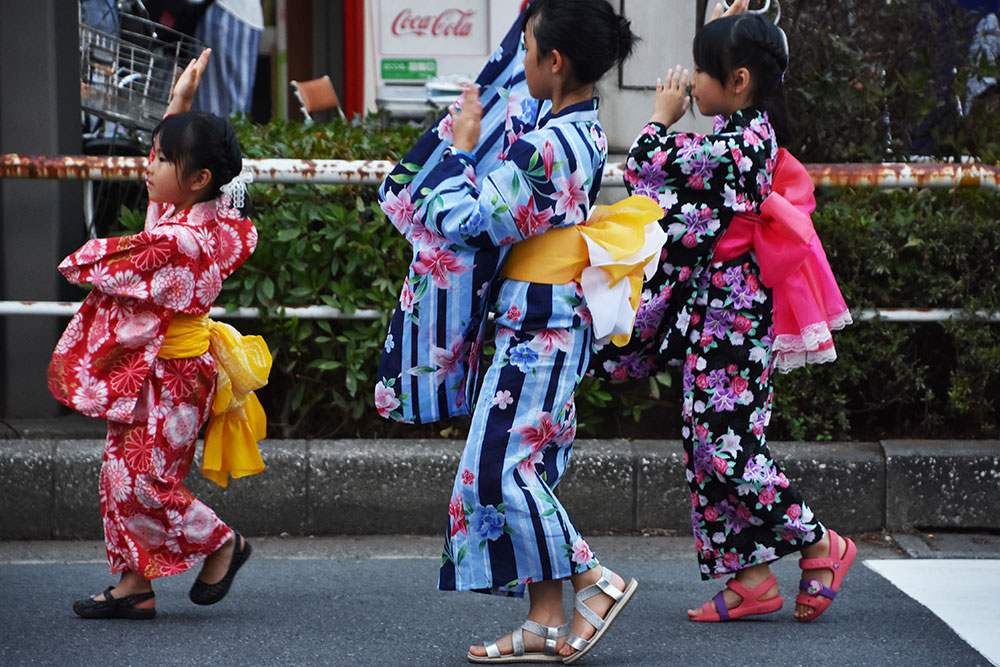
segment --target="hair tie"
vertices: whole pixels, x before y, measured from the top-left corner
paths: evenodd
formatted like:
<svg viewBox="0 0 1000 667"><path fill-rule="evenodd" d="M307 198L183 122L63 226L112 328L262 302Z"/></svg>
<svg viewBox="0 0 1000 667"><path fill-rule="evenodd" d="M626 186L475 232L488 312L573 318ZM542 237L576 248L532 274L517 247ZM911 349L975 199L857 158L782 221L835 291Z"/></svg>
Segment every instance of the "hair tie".
<svg viewBox="0 0 1000 667"><path fill-rule="evenodd" d="M225 200L223 204L227 204L232 208L236 208L241 210L245 207L247 194L247 186L253 181L254 177L253 172L245 168L228 183L220 187L220 189Z"/></svg>

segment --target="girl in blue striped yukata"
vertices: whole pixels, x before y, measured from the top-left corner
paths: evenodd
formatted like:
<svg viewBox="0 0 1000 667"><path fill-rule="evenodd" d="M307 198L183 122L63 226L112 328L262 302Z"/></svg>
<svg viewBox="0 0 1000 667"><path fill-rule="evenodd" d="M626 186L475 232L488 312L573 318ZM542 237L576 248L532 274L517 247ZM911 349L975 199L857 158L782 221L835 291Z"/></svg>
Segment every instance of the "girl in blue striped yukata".
<svg viewBox="0 0 1000 667"><path fill-rule="evenodd" d="M587 370L593 339L631 332L634 310L619 318L623 305L636 306L645 267L652 269L664 241L657 222L663 211L652 199L638 196L612 207L594 207L607 157L607 140L599 124L595 82L629 55L635 40L627 20L615 14L606 0L537 0L529 5L477 80L436 127L427 133L386 180L381 193L383 211L413 245L415 254L386 341L375 397L380 414L399 421L424 423L471 413L471 426L451 494L448 525L438 585L441 590L465 590L520 597L527 589L531 603L524 625L495 642L471 647L466 658L473 662L573 662L591 650L638 588L601 565L553 492L566 470L576 431L574 391ZM488 312L495 314L495 353L487 371L480 367ZM571 636L562 605L563 582L569 579L577 593ZM610 253L600 243L605 232L628 251ZM628 278L610 285L599 265Z"/></svg>
<svg viewBox="0 0 1000 667"><path fill-rule="evenodd" d="M784 605L769 563L799 551L802 573L794 616L801 623L815 620L829 608L857 554L856 544L822 525L769 452L765 437L772 407L773 372L836 359L831 332L852 322L810 218L816 204L810 174L779 144L788 134L782 80L789 58L784 33L759 13L746 13L748 0L737 0L723 18L721 5L695 39L690 94L704 115L716 115L714 131L708 135L670 131L689 106L687 71L678 66L658 83L653 115L629 152L625 177L628 190L657 197L666 212L662 222L670 238L636 320L635 335L626 349L605 348L596 354L595 368L614 379L643 378L663 370L666 364L682 366L682 435L692 506L692 524L702 579L734 575L712 600L687 613L692 622L717 622L776 612Z"/></svg>

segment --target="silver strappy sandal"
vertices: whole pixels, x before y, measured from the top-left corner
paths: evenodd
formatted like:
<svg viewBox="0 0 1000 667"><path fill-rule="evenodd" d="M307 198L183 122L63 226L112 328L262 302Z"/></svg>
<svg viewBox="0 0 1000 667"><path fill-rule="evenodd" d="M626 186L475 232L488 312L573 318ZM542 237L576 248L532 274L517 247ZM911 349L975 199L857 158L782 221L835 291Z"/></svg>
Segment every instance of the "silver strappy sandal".
<svg viewBox="0 0 1000 667"><path fill-rule="evenodd" d="M638 582L633 578L625 582L625 590L618 589L611 582L612 570L602 566L602 575L596 583L588 586L576 593L574 606L576 610L589 624L595 628L595 632L590 640L583 639L572 632L567 643L577 651L563 660L564 664L571 664L584 656L596 645L634 594L638 586ZM615 601L603 618L583 603L601 593L608 595Z"/></svg>
<svg viewBox="0 0 1000 667"><path fill-rule="evenodd" d="M474 663L516 663L520 662L559 663L563 662L563 657L556 653L558 639L569 635L569 625L565 624L557 627L545 626L531 620L525 620L521 626L512 632L513 653L503 655L494 640L485 644L487 656L477 656L471 653L467 653L467 660ZM544 653L525 653L523 637L524 631L528 631L545 639Z"/></svg>

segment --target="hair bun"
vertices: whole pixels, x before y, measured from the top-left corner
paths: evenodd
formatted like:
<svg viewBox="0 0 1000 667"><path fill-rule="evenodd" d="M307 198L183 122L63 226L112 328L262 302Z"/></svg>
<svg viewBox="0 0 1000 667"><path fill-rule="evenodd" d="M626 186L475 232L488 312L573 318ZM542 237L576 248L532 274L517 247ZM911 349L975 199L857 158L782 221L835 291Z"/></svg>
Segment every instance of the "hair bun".
<svg viewBox="0 0 1000 667"><path fill-rule="evenodd" d="M618 52L618 60L621 64L630 57L638 40L631 28L631 21L623 15L618 15L618 31L619 35Z"/></svg>

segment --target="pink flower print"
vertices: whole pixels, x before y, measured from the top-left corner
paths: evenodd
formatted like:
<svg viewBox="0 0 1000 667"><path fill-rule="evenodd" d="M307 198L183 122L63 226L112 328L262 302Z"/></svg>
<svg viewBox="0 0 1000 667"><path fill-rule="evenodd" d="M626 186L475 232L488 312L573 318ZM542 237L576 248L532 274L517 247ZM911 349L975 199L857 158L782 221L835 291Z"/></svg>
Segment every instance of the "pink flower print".
<svg viewBox="0 0 1000 667"><path fill-rule="evenodd" d="M541 451L531 451L528 455L523 458L516 466L519 471L530 481L537 478L535 466L543 461L543 455Z"/></svg>
<svg viewBox="0 0 1000 667"><path fill-rule="evenodd" d="M147 515L138 514L128 518L125 522L126 529L139 545L148 551L156 549L164 544L167 537L167 532L164 526L159 520Z"/></svg>
<svg viewBox="0 0 1000 667"><path fill-rule="evenodd" d="M399 301L401 310L407 313L412 313L413 311L415 296L407 277L404 281Z"/></svg>
<svg viewBox="0 0 1000 667"><path fill-rule="evenodd" d="M156 303L176 311L183 310L190 306L194 296L195 282L193 273L185 267L165 267L155 273L151 283L151 298Z"/></svg>
<svg viewBox="0 0 1000 667"><path fill-rule="evenodd" d="M572 549L572 561L579 564L584 565L588 564L595 558L589 546L583 539L582 537L578 537L574 543Z"/></svg>
<svg viewBox="0 0 1000 667"><path fill-rule="evenodd" d="M414 270L418 275L430 275L433 284L440 289L448 289L450 285L450 278L451 274L460 275L469 271L472 267L462 265L451 250L443 248L433 248L428 250L419 252L420 259L412 265Z"/></svg>
<svg viewBox="0 0 1000 667"><path fill-rule="evenodd" d="M752 323L749 319L742 315L738 315L734 317L733 328L737 333L744 334L748 333L752 327Z"/></svg>
<svg viewBox="0 0 1000 667"><path fill-rule="evenodd" d="M108 388L105 381L92 378L88 375L82 378L80 385L76 389L72 397L73 409L87 416L97 416L103 411L107 404L108 398Z"/></svg>
<svg viewBox="0 0 1000 667"><path fill-rule="evenodd" d="M549 221L552 216L552 209L545 209L541 211L536 210L535 201L532 195L526 205L518 205L515 210L514 217L518 229L525 238L537 235L548 229L550 225Z"/></svg>
<svg viewBox="0 0 1000 667"><path fill-rule="evenodd" d="M761 145L761 138L750 128L748 127L743 129L743 138L745 143L751 147L756 148Z"/></svg>
<svg viewBox="0 0 1000 667"><path fill-rule="evenodd" d="M553 171L554 159L554 148L550 142L546 141L542 149L542 157L545 176L546 180L551 180Z"/></svg>
<svg viewBox="0 0 1000 667"><path fill-rule="evenodd" d="M547 412L541 412L538 417L537 426L525 425L512 428L509 432L521 435L521 446L527 446L533 451L540 451L546 447L555 440L558 434L558 427L555 425L551 414Z"/></svg>
<svg viewBox="0 0 1000 667"><path fill-rule="evenodd" d="M800 518L802 514L801 506L797 504L793 504L788 508L787 513L788 517L793 520Z"/></svg>
<svg viewBox="0 0 1000 667"><path fill-rule="evenodd" d="M726 286L726 282L724 274L720 271L716 271L712 276L711 280L713 285L718 288L723 288Z"/></svg>
<svg viewBox="0 0 1000 667"><path fill-rule="evenodd" d="M210 307L217 297L221 289L222 281L219 268L217 264L213 264L197 279L196 290L196 295L199 302L206 307Z"/></svg>
<svg viewBox="0 0 1000 667"><path fill-rule="evenodd" d="M139 275L130 270L117 271L113 276L105 280L104 287L105 291L118 295L140 299L146 299L148 296L148 287L144 279Z"/></svg>
<svg viewBox="0 0 1000 667"><path fill-rule="evenodd" d="M644 127L640 133L640 136L655 136L658 132L657 128L653 124L649 124Z"/></svg>
<svg viewBox="0 0 1000 667"><path fill-rule="evenodd" d="M770 506L776 501L776 490L772 487L767 487L761 491L758 497L758 500L762 506Z"/></svg>
<svg viewBox="0 0 1000 667"><path fill-rule="evenodd" d="M751 292L757 292L759 289L759 283L757 278L753 273L745 275L745 281L746 285Z"/></svg>
<svg viewBox="0 0 1000 667"><path fill-rule="evenodd" d="M712 335L702 335L702 336L699 342L700 346L704 349L708 348L712 345L714 338Z"/></svg>
<svg viewBox="0 0 1000 667"><path fill-rule="evenodd" d="M375 405L380 415L385 418L388 418L391 412L400 406L400 401L397 399L393 388L385 386L383 382L379 381L376 386L375 391Z"/></svg>
<svg viewBox="0 0 1000 667"><path fill-rule="evenodd" d="M122 358L114 367L109 376L109 380L112 388L117 394L132 395L137 394L148 371L148 367L142 354L136 353Z"/></svg>
<svg viewBox="0 0 1000 667"><path fill-rule="evenodd" d="M397 194L387 190L384 200L379 204L392 224L401 232L405 234L413 220L413 215L415 207L412 201L412 197L410 187L406 186Z"/></svg>
<svg viewBox="0 0 1000 667"><path fill-rule="evenodd" d="M528 332L533 336L529 346L542 354L551 355L556 349L567 352L572 351L572 340L568 330L564 329L546 329L540 331Z"/></svg>
<svg viewBox="0 0 1000 667"><path fill-rule="evenodd" d="M695 380L695 385L700 389L704 391L708 388L708 376L704 373L700 373Z"/></svg>
<svg viewBox="0 0 1000 667"><path fill-rule="evenodd" d="M690 267L685 266L680 269L678 276L678 280L681 282L686 282L690 278L692 271ZM692 318L693 321L693 315Z"/></svg>
<svg viewBox="0 0 1000 667"><path fill-rule="evenodd" d="M732 570L738 568L740 564L740 559L739 555L735 552L728 552L722 555L722 560L724 565L728 570Z"/></svg>
<svg viewBox="0 0 1000 667"><path fill-rule="evenodd" d="M709 506L705 508L703 515L706 521L712 522L717 521L720 515L717 509L713 506Z"/></svg>
<svg viewBox="0 0 1000 667"><path fill-rule="evenodd" d="M695 247L698 243L698 238L696 234L690 232L685 234L684 234L681 240L682 245L687 248L691 248Z"/></svg>
<svg viewBox="0 0 1000 667"><path fill-rule="evenodd" d="M467 468L463 470L461 477L464 485L472 485L475 479L475 475Z"/></svg>
<svg viewBox="0 0 1000 667"><path fill-rule="evenodd" d="M717 456L712 458L712 465L718 474L725 475L728 470L728 462L724 459Z"/></svg>
<svg viewBox="0 0 1000 667"><path fill-rule="evenodd" d="M412 225L410 229L410 234L415 244L419 244L423 246L436 248L448 245L444 238L423 224L418 212L415 212L412 219Z"/></svg>
<svg viewBox="0 0 1000 667"><path fill-rule="evenodd" d="M204 544L211 536L216 526L216 519L214 513L201 502L195 501L189 507L183 516L183 533L186 541L196 544Z"/></svg>
<svg viewBox="0 0 1000 667"><path fill-rule="evenodd" d="M493 400L493 405L498 407L500 410L504 410L515 401L513 400L510 390L499 390L496 394Z"/></svg>
<svg viewBox="0 0 1000 667"><path fill-rule="evenodd" d="M522 316L522 313L519 308L515 305L511 305L506 312L504 317L512 322L518 322Z"/></svg>
<svg viewBox="0 0 1000 667"><path fill-rule="evenodd" d="M584 304L574 307L574 314L580 318L581 326L588 326L593 322L591 310Z"/></svg>
<svg viewBox="0 0 1000 667"><path fill-rule="evenodd" d="M662 167L667 161L669 157L669 153L666 151L658 151L652 156L651 160L652 164L658 166Z"/></svg>
<svg viewBox="0 0 1000 667"><path fill-rule="evenodd" d="M444 118L439 123L436 129L437 134L441 140L449 142L453 141L453 118L451 114L445 114ZM457 103L451 105L457 110L461 106Z"/></svg>
<svg viewBox="0 0 1000 667"><path fill-rule="evenodd" d="M588 203L588 197L583 187L585 178L581 169L571 174L569 178L555 178L553 182L558 196L555 209L556 215L565 215L566 221L570 223L576 223L582 221L584 216L580 208Z"/></svg>
<svg viewBox="0 0 1000 667"><path fill-rule="evenodd" d="M694 353L689 353L686 355L685 366L686 368L692 370L696 368L698 360L698 355ZM707 385L707 377L706 379L706 387Z"/></svg>
<svg viewBox="0 0 1000 667"><path fill-rule="evenodd" d="M102 468L102 474L106 485L108 498L112 498L119 503L126 501L131 494L132 490L132 480L125 462L117 458L110 458Z"/></svg>
<svg viewBox="0 0 1000 667"><path fill-rule="evenodd" d="M460 337L454 340L448 350L436 347L432 347L431 352L431 362L436 367L435 378L439 381L448 375L456 368L463 357L467 349L467 345L464 339Z"/></svg>
<svg viewBox="0 0 1000 667"><path fill-rule="evenodd" d="M639 179L638 172L632 169L626 169L623 176L624 180L633 186L637 186L639 183Z"/></svg>
<svg viewBox="0 0 1000 667"><path fill-rule="evenodd" d="M473 187L477 187L477 179L475 170L473 166L467 165L463 171L463 175L466 179Z"/></svg>
<svg viewBox="0 0 1000 667"><path fill-rule="evenodd" d="M163 423L164 437L174 449L181 449L194 442L197 438L200 421L199 411L192 405L182 403L168 413Z"/></svg>
<svg viewBox="0 0 1000 667"><path fill-rule="evenodd" d="M451 536L453 537L459 533L467 535L467 528L466 519L464 511L464 506L460 495L455 494L450 501L449 506L449 515L451 519Z"/></svg>
<svg viewBox="0 0 1000 667"><path fill-rule="evenodd" d="M237 231L231 226L224 224L218 225L219 233L219 241L218 262L224 271L229 269L238 260L242 253L243 249L243 244Z"/></svg>
<svg viewBox="0 0 1000 667"><path fill-rule="evenodd" d="M742 393L748 389L749 384L747 380L741 376L737 376L732 379L731 384L731 388L734 395L738 397L742 395Z"/></svg>
<svg viewBox="0 0 1000 667"><path fill-rule="evenodd" d="M613 380L620 381L627 380L629 375L627 367L624 365L618 365L611 373L611 377Z"/></svg>

